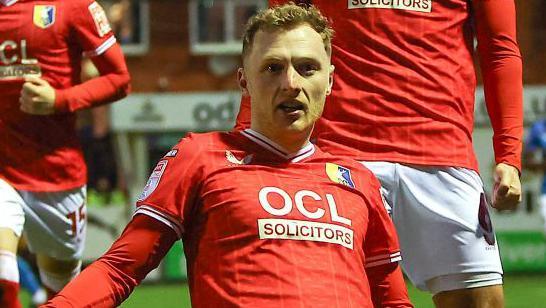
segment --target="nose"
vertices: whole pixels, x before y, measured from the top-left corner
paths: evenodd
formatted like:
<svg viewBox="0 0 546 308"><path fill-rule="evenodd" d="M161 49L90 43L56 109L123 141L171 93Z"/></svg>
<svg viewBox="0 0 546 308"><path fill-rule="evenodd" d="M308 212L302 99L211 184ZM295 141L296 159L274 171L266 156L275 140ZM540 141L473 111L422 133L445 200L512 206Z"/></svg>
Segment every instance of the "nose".
<svg viewBox="0 0 546 308"><path fill-rule="evenodd" d="M291 65L285 72L282 77L282 89L283 91L300 93L299 92L301 89L301 83L300 76L296 69L294 69Z"/></svg>

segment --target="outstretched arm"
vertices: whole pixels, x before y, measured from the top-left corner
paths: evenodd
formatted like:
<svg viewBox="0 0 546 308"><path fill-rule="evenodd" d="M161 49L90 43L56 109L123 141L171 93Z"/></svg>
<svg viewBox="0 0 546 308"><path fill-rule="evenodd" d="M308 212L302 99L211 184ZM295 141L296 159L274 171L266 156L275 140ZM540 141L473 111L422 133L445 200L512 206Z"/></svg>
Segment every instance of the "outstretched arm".
<svg viewBox="0 0 546 308"><path fill-rule="evenodd" d="M128 225L118 240L116 240L108 252L84 270L77 278L72 281L56 296L43 307L110 307L117 306L127 298L133 290L148 273L156 267L178 238L173 229L155 219L145 215L136 215Z"/></svg>

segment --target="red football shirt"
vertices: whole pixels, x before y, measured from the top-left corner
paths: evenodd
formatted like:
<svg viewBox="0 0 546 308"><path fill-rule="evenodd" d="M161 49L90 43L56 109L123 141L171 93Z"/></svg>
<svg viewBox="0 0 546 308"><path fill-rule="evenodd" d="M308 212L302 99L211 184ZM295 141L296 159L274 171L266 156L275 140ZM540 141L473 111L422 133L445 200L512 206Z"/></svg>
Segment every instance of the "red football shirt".
<svg viewBox="0 0 546 308"><path fill-rule="evenodd" d="M474 101L476 80L473 62L473 21L470 12L475 9L477 35L486 96L489 112L495 133L494 142L496 161L520 167L522 131L522 89L521 58L515 38L515 17L513 0L488 1L484 0L423 0L419 1L385 0L314 0L297 2L312 3L331 19L335 32L332 61L335 66L333 92L327 99L323 115L315 127L316 142L324 151L361 160L398 162L416 164L465 167L477 170L477 163L472 144ZM247 127L250 120L249 99L243 99L237 127ZM283 0L271 0L270 4L287 3Z"/></svg>
<svg viewBox="0 0 546 308"><path fill-rule="evenodd" d="M86 184L86 169L74 127L75 121L75 113L59 113L49 116L37 116L27 114L19 110L19 98L24 76L40 76L56 89L67 89L79 83L82 54L93 56L101 55L117 43L101 7L93 0L77 0L63 1L59 0L43 1L24 0L0 2L0 175L17 189L37 191L53 191L69 189ZM113 96L116 90L109 90Z"/></svg>
<svg viewBox="0 0 546 308"><path fill-rule="evenodd" d="M255 307L298 307L304 305L322 306L373 307L365 268L396 262L401 259L395 231L380 194L380 185L373 175L358 163L326 154L311 144L294 154L288 154L265 137L251 130L244 132L192 134L185 138L157 164L137 204L136 214L145 214L166 224L182 237L187 260L192 304L196 307L250 306Z"/></svg>

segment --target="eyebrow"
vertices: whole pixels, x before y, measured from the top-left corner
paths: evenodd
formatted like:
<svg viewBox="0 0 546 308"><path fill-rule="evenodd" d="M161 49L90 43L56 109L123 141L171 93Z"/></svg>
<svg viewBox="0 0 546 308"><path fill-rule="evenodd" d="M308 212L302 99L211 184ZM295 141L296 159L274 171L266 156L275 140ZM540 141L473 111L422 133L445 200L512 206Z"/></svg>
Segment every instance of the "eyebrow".
<svg viewBox="0 0 546 308"><path fill-rule="evenodd" d="M319 62L320 64L320 60L315 57L309 56L304 56L298 56L291 58L294 59L297 61L304 61ZM286 60L284 57L280 57L272 55L271 56L267 56L262 59L261 62L275 61L278 62L286 62Z"/></svg>

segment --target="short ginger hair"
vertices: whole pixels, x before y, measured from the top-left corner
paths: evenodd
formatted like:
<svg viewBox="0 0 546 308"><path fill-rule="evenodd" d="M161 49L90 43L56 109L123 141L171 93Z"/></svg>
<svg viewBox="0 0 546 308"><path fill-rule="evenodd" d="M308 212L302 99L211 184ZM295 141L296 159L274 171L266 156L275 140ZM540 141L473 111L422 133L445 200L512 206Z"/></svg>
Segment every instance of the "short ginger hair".
<svg viewBox="0 0 546 308"><path fill-rule="evenodd" d="M313 6L299 6L290 1L290 3L265 9L259 12L248 20L245 29L243 37L243 43L242 54L243 58L248 55L252 47L253 41L256 33L261 30L270 32L288 30L300 25L308 25L321 36L327 53L331 55L331 42L334 32L329 21L318 9Z"/></svg>

